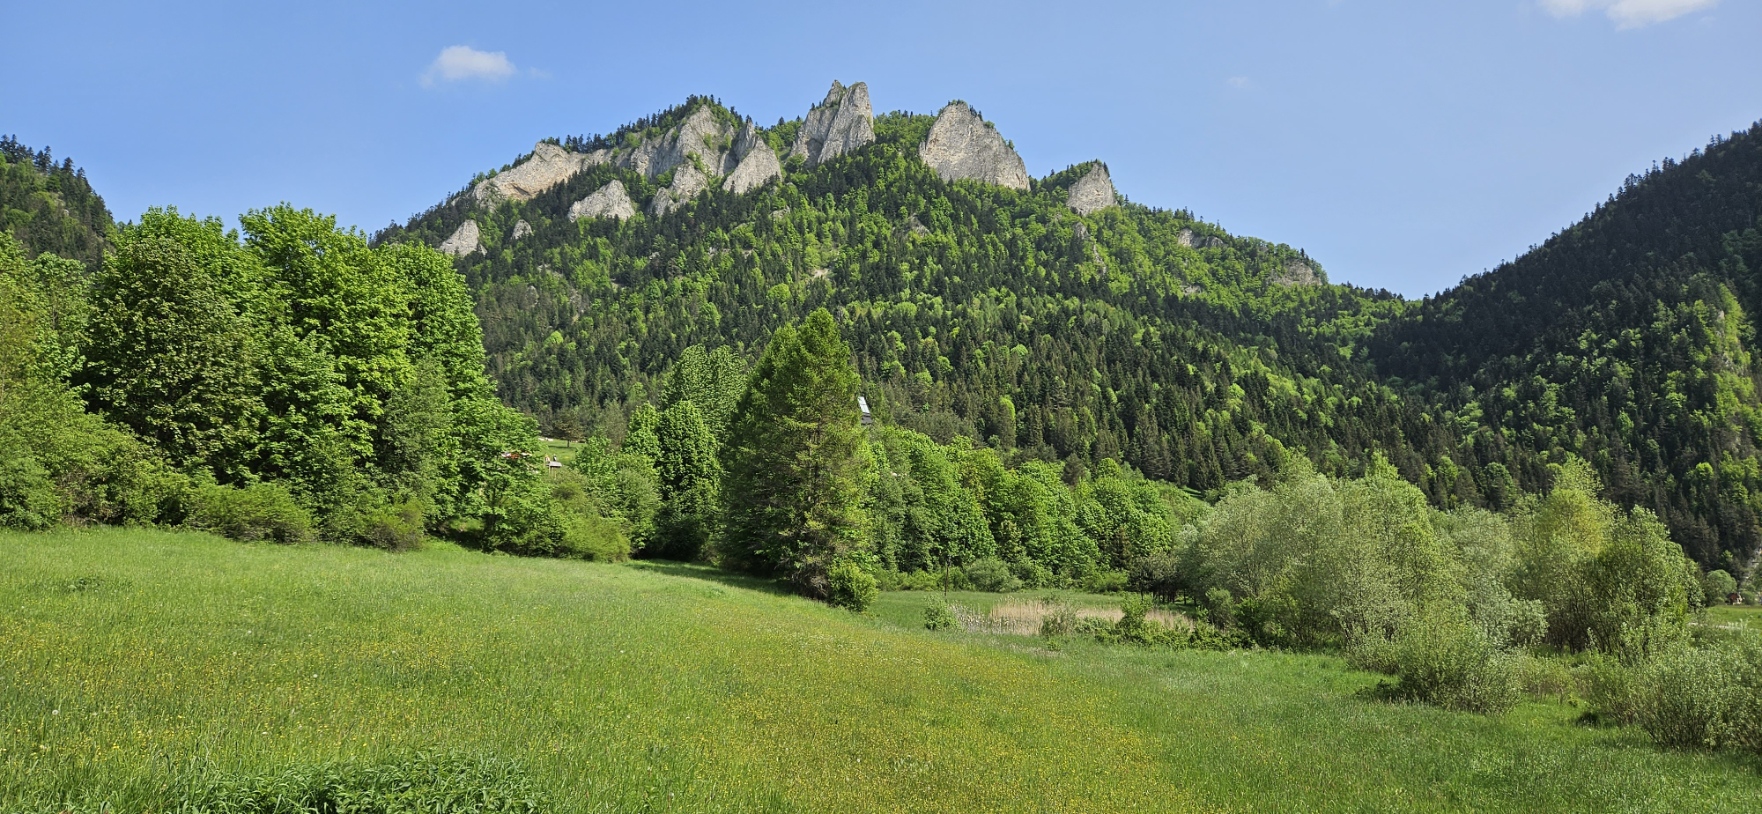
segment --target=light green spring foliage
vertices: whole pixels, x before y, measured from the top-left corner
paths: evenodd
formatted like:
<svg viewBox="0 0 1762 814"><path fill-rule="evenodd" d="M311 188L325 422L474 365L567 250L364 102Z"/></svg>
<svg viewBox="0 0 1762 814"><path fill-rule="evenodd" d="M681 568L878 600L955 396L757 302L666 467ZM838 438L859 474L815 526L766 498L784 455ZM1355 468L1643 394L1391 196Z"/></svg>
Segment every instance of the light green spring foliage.
<svg viewBox="0 0 1762 814"><path fill-rule="evenodd" d="M91 287L92 321L82 340L84 365L68 371L86 388L91 408L144 439L174 466L228 486L272 479L285 482L332 539L382 539L391 531L376 520L417 511L433 529L480 521L486 545L514 550L554 551L564 535L530 463L504 453L533 451L535 427L496 401L484 373L481 332L463 282L444 256L418 245L369 246L361 233L337 228L334 218L284 205L244 215L242 233L226 231L218 220L181 217L175 210L152 210L122 231Z"/></svg>
<svg viewBox="0 0 1762 814"><path fill-rule="evenodd" d="M1528 703L1499 719L1367 698L1377 679L1330 656L1154 650L1070 641L1058 654L957 631L925 632L925 610L940 594L882 594L867 617L735 584L716 572L667 565L679 577L630 566L477 555L444 545L401 555L345 547L242 545L199 534L102 529L0 537L0 810L25 812L174 811L179 778L187 772L235 786L341 760L358 767L420 767L429 749L520 765L550 812L947 811L1722 811L1762 795L1762 779L1749 765L1715 754L1658 752L1639 729L1579 726L1582 709L1555 702ZM1012 597L958 593L963 606Z"/></svg>

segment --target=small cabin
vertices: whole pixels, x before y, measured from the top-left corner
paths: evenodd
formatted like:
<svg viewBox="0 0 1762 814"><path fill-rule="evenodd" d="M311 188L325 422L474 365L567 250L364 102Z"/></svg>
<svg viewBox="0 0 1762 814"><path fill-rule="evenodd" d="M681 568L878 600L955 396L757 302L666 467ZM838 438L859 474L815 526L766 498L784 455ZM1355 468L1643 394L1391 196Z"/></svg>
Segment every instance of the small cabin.
<svg viewBox="0 0 1762 814"><path fill-rule="evenodd" d="M857 401L860 413L861 424L866 427L873 425L873 417L865 397L859 394Z"/></svg>

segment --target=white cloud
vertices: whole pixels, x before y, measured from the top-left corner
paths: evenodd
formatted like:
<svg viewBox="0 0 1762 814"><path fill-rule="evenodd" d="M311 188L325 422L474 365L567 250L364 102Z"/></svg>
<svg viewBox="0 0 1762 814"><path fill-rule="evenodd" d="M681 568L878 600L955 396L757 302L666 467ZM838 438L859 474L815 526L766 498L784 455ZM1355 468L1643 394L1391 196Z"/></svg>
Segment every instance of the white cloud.
<svg viewBox="0 0 1762 814"><path fill-rule="evenodd" d="M1579 15L1588 10L1600 10L1621 28L1636 28L1673 19L1697 11L1714 7L1720 0L1539 0L1540 5L1553 16L1561 18Z"/></svg>
<svg viewBox="0 0 1762 814"><path fill-rule="evenodd" d="M444 48L421 77L423 87L431 87L437 82L453 82L472 79L496 82L506 80L518 71L504 52L484 52L461 44Z"/></svg>
<svg viewBox="0 0 1762 814"><path fill-rule="evenodd" d="M1243 76L1235 76L1227 79L1226 84L1233 89L1244 90L1252 88L1254 83L1249 77Z"/></svg>

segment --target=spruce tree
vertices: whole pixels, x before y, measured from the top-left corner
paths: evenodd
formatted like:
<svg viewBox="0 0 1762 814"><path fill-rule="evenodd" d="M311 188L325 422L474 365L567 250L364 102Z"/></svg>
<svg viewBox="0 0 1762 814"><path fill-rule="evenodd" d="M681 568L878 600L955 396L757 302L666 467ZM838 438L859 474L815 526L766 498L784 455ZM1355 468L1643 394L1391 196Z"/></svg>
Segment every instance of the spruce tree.
<svg viewBox="0 0 1762 814"><path fill-rule="evenodd" d="M808 596L826 597L831 564L861 544L860 480L866 453L856 401L858 380L848 345L841 339L830 313L821 308L810 315L799 331L786 325L774 334L755 369L748 389L736 406L723 452L725 524L721 553L726 563L759 573L787 576Z"/></svg>

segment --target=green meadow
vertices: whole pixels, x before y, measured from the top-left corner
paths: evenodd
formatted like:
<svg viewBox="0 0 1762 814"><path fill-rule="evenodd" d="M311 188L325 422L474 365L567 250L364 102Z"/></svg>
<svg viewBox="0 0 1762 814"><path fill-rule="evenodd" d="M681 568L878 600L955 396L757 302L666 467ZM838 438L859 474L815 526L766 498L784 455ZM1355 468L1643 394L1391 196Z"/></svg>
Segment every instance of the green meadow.
<svg viewBox="0 0 1762 814"><path fill-rule="evenodd" d="M1378 680L1332 656L1154 650L1071 641L1053 647L1035 637L923 631L922 612L940 593L887 593L862 617L697 566L600 564L483 555L442 544L399 555L352 547L247 545L195 533L113 529L0 535L0 812L175 810L191 777L259 776L332 761L390 761L431 749L516 761L549 797L549 811L1730 811L1762 799L1762 765L1745 755L1660 751L1637 730L1584 725L1572 703L1532 701L1501 717L1487 717L1377 700ZM1011 599L962 595L976 607Z"/></svg>

